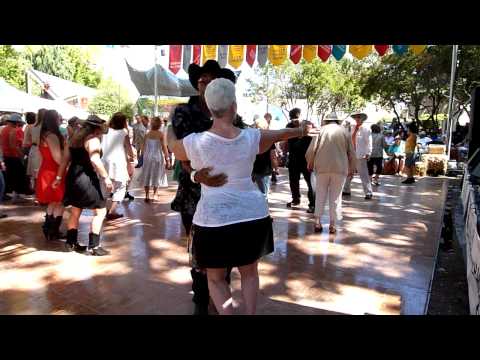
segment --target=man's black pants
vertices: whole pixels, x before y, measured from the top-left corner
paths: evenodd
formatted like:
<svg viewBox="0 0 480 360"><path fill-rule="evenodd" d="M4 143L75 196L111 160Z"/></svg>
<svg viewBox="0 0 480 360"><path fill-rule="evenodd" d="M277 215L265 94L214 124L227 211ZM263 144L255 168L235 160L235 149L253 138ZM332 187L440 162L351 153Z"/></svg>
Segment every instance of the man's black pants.
<svg viewBox="0 0 480 360"><path fill-rule="evenodd" d="M289 169L289 176L290 188L292 195L292 203L300 203L301 194L300 193L300 175L302 174L307 184L308 190L309 207L315 207L315 202L314 189L312 188L311 181L311 173L306 166L299 167L295 166L291 166Z"/></svg>

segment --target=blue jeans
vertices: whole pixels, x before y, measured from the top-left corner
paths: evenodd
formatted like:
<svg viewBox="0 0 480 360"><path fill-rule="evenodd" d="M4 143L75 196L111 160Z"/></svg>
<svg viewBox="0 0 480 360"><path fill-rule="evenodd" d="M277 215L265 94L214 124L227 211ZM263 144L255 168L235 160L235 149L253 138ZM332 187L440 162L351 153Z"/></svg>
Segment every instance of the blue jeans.
<svg viewBox="0 0 480 360"><path fill-rule="evenodd" d="M254 181L257 185L261 192L264 194L267 199L268 195L270 186L271 178L271 174L269 175L260 175L254 174L253 177Z"/></svg>

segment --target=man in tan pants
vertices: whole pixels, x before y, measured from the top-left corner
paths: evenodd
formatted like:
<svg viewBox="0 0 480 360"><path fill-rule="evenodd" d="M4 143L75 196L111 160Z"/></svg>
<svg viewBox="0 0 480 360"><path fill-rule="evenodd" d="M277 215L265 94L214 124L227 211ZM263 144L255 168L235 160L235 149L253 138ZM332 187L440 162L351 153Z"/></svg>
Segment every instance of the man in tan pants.
<svg viewBox="0 0 480 360"><path fill-rule="evenodd" d="M372 151L372 143L371 130L363 124L367 117L366 113L354 113L350 116L355 120L356 124L351 131L352 141L355 152L356 153L355 160L356 169L360 177L365 195L366 200L372 199L372 187L369 176L367 163ZM351 183L353 176L354 175L347 177L343 191L343 195L351 195Z"/></svg>

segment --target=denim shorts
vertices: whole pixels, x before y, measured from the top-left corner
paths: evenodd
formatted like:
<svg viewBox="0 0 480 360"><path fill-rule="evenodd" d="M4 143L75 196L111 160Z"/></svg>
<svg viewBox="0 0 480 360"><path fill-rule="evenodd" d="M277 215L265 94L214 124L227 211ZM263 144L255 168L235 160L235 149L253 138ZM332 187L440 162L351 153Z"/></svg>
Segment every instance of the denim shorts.
<svg viewBox="0 0 480 360"><path fill-rule="evenodd" d="M405 166L410 167L416 166L415 165L415 154L413 153L409 153L407 154L406 155L405 162Z"/></svg>

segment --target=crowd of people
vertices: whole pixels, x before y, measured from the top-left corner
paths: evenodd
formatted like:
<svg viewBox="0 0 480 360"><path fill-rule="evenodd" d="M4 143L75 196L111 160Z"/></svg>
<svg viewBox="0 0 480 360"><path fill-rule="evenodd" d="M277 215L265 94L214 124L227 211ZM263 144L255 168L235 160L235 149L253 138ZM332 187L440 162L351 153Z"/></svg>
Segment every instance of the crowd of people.
<svg viewBox="0 0 480 360"><path fill-rule="evenodd" d="M40 109L37 113L27 113L24 120L20 114L11 114L2 119L0 134L0 200L10 199L15 202L23 195L34 194L38 204L45 207L45 220L41 228L47 241L65 240L65 250L96 256L109 255L101 241L103 223L123 217L117 205L122 201L135 199L128 190L134 176L145 191L144 200L147 204L157 199L159 189L168 186L167 170L173 170L178 189L171 205L172 210L179 212L188 240L195 314L207 314L211 299L218 314L233 314L233 306L230 285L230 275L233 268L239 269L246 314L255 314L259 288L258 260L274 250L272 219L269 214L268 197L271 185L278 181L279 167L286 165L292 200L285 204L287 208L298 208L301 203L300 180L302 176L307 186L308 213L314 214L314 232L323 232L321 220L326 203L329 208L329 234L337 233L337 221L342 220L342 196L351 196L351 183L355 173L359 175L366 201L373 199L373 186L381 186L380 175L385 174L400 175L404 170L407 176L402 184L414 184L415 158L428 143L421 132L418 139L415 125L385 131L377 124L366 126L367 114L360 112L351 114L354 125L334 113L328 114L317 129L311 121L302 120L300 109L294 108L289 113L290 121L284 130L270 130L271 113L255 119L253 126L247 126L238 114L235 90L236 76L230 69L222 68L215 60L207 60L203 66L192 64L188 67L189 81L199 93L175 108L169 119L142 115L136 115L131 125L124 113L115 113L107 122L94 114L83 120L74 117L65 123L55 110ZM87 245L80 245L78 227L84 209L93 211ZM65 235L60 231L65 208L70 208Z"/></svg>

